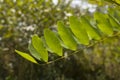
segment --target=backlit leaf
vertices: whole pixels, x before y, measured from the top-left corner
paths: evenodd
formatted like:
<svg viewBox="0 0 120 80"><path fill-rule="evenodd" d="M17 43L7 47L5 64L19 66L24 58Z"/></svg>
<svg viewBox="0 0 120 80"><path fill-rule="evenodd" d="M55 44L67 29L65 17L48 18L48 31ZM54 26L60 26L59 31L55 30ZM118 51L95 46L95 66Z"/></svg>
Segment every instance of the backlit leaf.
<svg viewBox="0 0 120 80"><path fill-rule="evenodd" d="M48 29L45 29L44 31L44 35L46 42L46 43L51 50L55 53L60 56L62 56L62 46L60 45L60 41L59 40L55 34L55 33Z"/></svg>
<svg viewBox="0 0 120 80"><path fill-rule="evenodd" d="M86 18L82 16L80 19L82 26L85 27L86 30L89 36L93 39L99 40L100 38L100 36L96 29L94 28Z"/></svg>
<svg viewBox="0 0 120 80"><path fill-rule="evenodd" d="M112 35L113 34L113 30L111 25L105 14L99 13L101 12L96 12L94 15L94 19L96 20L98 27L102 32L108 35Z"/></svg>
<svg viewBox="0 0 120 80"><path fill-rule="evenodd" d="M26 53L16 50L14 51L19 54L21 56L29 61L30 61L37 64L37 62L33 57Z"/></svg>
<svg viewBox="0 0 120 80"><path fill-rule="evenodd" d="M73 39L73 34L71 34L71 32L66 28L68 27L64 27L66 26L62 23L64 22L59 22L57 23L58 27L58 32L64 43L68 48L72 50L76 50L77 46L77 44L74 38Z"/></svg>
<svg viewBox="0 0 120 80"><path fill-rule="evenodd" d="M111 25L117 29L115 30L120 30L120 24L118 20L111 15L109 15L109 19L111 24L113 24Z"/></svg>
<svg viewBox="0 0 120 80"><path fill-rule="evenodd" d="M40 54L41 58L42 60L43 58L43 61L47 62L48 60L48 53L43 44L42 40L36 35L36 34L32 36L32 44L35 50Z"/></svg>
<svg viewBox="0 0 120 80"><path fill-rule="evenodd" d="M41 56L39 52L37 52L31 43L29 43L28 48L32 56L34 56L36 59L41 60Z"/></svg>
<svg viewBox="0 0 120 80"><path fill-rule="evenodd" d="M72 31L77 38L81 44L88 45L89 43L89 38L85 29L85 27L83 27L79 20L80 19L76 19L78 18L72 16L72 18L71 16L69 20L70 22L70 27Z"/></svg>
<svg viewBox="0 0 120 80"><path fill-rule="evenodd" d="M120 5L120 0L111 0L113 1Z"/></svg>

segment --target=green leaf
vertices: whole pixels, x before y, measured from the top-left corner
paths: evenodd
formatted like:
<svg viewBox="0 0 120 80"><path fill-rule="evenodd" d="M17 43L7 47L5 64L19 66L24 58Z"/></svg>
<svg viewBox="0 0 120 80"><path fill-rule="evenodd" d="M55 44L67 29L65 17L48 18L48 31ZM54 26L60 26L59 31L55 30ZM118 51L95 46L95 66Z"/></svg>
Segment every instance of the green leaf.
<svg viewBox="0 0 120 80"><path fill-rule="evenodd" d="M24 1L18 0L17 3L18 6L22 6L24 3Z"/></svg>
<svg viewBox="0 0 120 80"><path fill-rule="evenodd" d="M109 14L109 18L110 22L112 25L112 26L116 28L116 30L120 30L120 24L118 20L116 18Z"/></svg>
<svg viewBox="0 0 120 80"><path fill-rule="evenodd" d="M88 0L89 3L94 4L98 4L100 6L104 5L104 1L102 0Z"/></svg>
<svg viewBox="0 0 120 80"><path fill-rule="evenodd" d="M117 20L118 18L119 23L120 21L120 11L118 10L116 10L116 14L115 15Z"/></svg>
<svg viewBox="0 0 120 80"><path fill-rule="evenodd" d="M51 50L55 53L60 56L62 56L62 45L61 47L60 42L58 38L55 33L48 29L45 29L44 31L44 35L46 42L46 43Z"/></svg>
<svg viewBox="0 0 120 80"><path fill-rule="evenodd" d="M66 26L62 23L64 22L59 22L57 23L58 27L58 32L64 43L68 48L68 49L75 50L76 50L77 46L77 44L74 38L73 39L73 34L71 34L71 32L67 29L69 28L65 27Z"/></svg>
<svg viewBox="0 0 120 80"><path fill-rule="evenodd" d="M48 46L45 40L44 36L42 36L41 39L47 51L52 52L52 51Z"/></svg>
<svg viewBox="0 0 120 80"><path fill-rule="evenodd" d="M80 19L81 22L83 27L85 27L86 30L88 35L89 35L91 39L94 39L99 40L100 38L100 36L96 29L92 26L88 20L87 20L83 15Z"/></svg>
<svg viewBox="0 0 120 80"><path fill-rule="evenodd" d="M21 56L29 61L33 62L34 63L39 64L37 62L33 57L26 53L16 50L14 51L19 54Z"/></svg>
<svg viewBox="0 0 120 80"><path fill-rule="evenodd" d="M0 24L0 31L3 27L2 24L1 26Z"/></svg>
<svg viewBox="0 0 120 80"><path fill-rule="evenodd" d="M31 43L29 43L28 48L32 56L34 56L36 59L41 60L41 56L39 52L37 52Z"/></svg>
<svg viewBox="0 0 120 80"><path fill-rule="evenodd" d="M70 22L70 27L72 31L77 38L81 44L88 45L89 43L89 38L85 29L81 24L79 20L80 19L75 18L77 17L71 16L69 20Z"/></svg>
<svg viewBox="0 0 120 80"><path fill-rule="evenodd" d="M40 54L41 58L42 60L43 58L43 61L47 62L48 60L48 53L44 46L44 45L41 39L40 39L36 34L32 36L32 44L35 50Z"/></svg>
<svg viewBox="0 0 120 80"><path fill-rule="evenodd" d="M98 27L102 32L108 35L112 35L113 33L113 29L109 21L110 20L108 20L106 15L99 12L96 12L94 15L94 19L96 20Z"/></svg>
<svg viewBox="0 0 120 80"><path fill-rule="evenodd" d="M120 5L120 0L111 0L113 1Z"/></svg>

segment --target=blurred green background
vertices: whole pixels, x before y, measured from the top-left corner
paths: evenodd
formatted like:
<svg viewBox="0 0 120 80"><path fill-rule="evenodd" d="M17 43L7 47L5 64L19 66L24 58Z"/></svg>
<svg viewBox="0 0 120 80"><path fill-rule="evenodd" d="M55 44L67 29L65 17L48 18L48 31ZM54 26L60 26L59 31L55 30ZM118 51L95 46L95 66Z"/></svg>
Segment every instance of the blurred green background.
<svg viewBox="0 0 120 80"><path fill-rule="evenodd" d="M62 20L63 20L66 25L68 25L68 17L72 15L78 16L83 15L92 15L93 12L97 10L98 11L106 11L109 5L110 4L106 4L99 6L97 5L99 4L89 4L87 0L35 0L0 0L0 80L120 80L120 75L119 77L120 71L120 45L119 40L120 42L120 36L116 36L111 38L109 38L99 43L95 44L95 45L73 55L65 59L62 59L56 62L50 63L52 64L41 65L39 66L28 61L16 54L14 50L16 49L28 52L27 46L32 34L37 34L40 36L44 35L43 34L43 29L45 28L56 29L56 25L57 21ZM58 57L56 56L51 55L50 57L51 59L55 59ZM68 50L69 54L74 52ZM115 7L112 5L110 5L110 7Z"/></svg>

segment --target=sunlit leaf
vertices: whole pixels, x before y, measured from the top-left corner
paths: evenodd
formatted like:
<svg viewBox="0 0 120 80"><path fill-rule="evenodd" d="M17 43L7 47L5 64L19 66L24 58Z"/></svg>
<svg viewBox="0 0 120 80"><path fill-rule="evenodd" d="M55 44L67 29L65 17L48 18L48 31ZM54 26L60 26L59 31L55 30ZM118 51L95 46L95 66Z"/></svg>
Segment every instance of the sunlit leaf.
<svg viewBox="0 0 120 80"><path fill-rule="evenodd" d="M119 23L120 21L120 11L116 10L116 15L115 13L116 17L114 18L118 19Z"/></svg>
<svg viewBox="0 0 120 80"><path fill-rule="evenodd" d="M94 15L94 19L96 20L98 28L104 33L108 35L112 35L113 33L113 29L110 23L106 17L106 15L99 12L96 12Z"/></svg>
<svg viewBox="0 0 120 80"><path fill-rule="evenodd" d="M94 28L86 18L82 16L80 19L82 26L85 27L86 30L89 36L93 39L99 40L100 38L100 36L96 29Z"/></svg>
<svg viewBox="0 0 120 80"><path fill-rule="evenodd" d="M9 31L5 33L3 37L5 38L9 38L13 35L11 31Z"/></svg>
<svg viewBox="0 0 120 80"><path fill-rule="evenodd" d="M55 33L48 29L45 29L44 32L44 36L47 44L50 49L55 53L60 56L62 56L62 46L60 45L60 41L59 40L55 34Z"/></svg>
<svg viewBox="0 0 120 80"><path fill-rule="evenodd" d="M23 58L27 59L27 60L37 64L37 62L33 57L26 53L16 50L14 51L23 57Z"/></svg>
<svg viewBox="0 0 120 80"><path fill-rule="evenodd" d="M58 27L58 32L64 43L69 49L76 50L77 46L77 44L74 38L73 39L73 34L71 34L71 32L66 28L68 27L64 27L66 26L62 23L64 22L59 22L57 23Z"/></svg>
<svg viewBox="0 0 120 80"><path fill-rule="evenodd" d="M104 0L88 0L88 2L92 4L96 4L100 5L100 6L104 4Z"/></svg>
<svg viewBox="0 0 120 80"><path fill-rule="evenodd" d="M120 30L120 24L118 20L111 15L109 15L109 19L111 24L113 24L111 25L117 29L115 30Z"/></svg>
<svg viewBox="0 0 120 80"><path fill-rule="evenodd" d="M29 43L28 48L32 56L34 56L36 59L41 60L41 56L39 52L37 52L31 43Z"/></svg>
<svg viewBox="0 0 120 80"><path fill-rule="evenodd" d="M120 0L111 0L117 3L118 4L120 4Z"/></svg>
<svg viewBox="0 0 120 80"><path fill-rule="evenodd" d="M43 59L46 63L48 60L48 53L43 44L42 40L36 35L36 34L32 36L32 44L34 48L40 55L38 55L42 57L40 58Z"/></svg>
<svg viewBox="0 0 120 80"><path fill-rule="evenodd" d="M89 43L89 38L85 29L85 27L83 27L79 20L80 19L76 19L78 18L72 16L72 18L71 16L69 20L70 22L70 27L75 36L76 36L81 44L88 45Z"/></svg>
<svg viewBox="0 0 120 80"><path fill-rule="evenodd" d="M0 24L0 31L3 27L2 24L1 26Z"/></svg>

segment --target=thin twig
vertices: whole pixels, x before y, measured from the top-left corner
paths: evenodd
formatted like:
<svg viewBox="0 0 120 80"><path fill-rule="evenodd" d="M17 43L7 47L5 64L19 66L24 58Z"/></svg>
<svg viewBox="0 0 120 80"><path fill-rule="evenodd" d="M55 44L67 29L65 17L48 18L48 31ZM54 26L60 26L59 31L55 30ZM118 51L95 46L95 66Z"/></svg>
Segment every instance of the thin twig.
<svg viewBox="0 0 120 80"><path fill-rule="evenodd" d="M76 51L71 54L70 53L67 57L65 56L60 57L62 58L58 58L52 61L46 62L48 63L38 64L39 66L43 66L51 64L61 60L71 56L81 51L81 49L80 49ZM89 48L100 42L104 41L109 38L112 37L114 37L120 35L120 32L117 33L111 36L109 36L96 42L91 44L85 47L88 48Z"/></svg>

